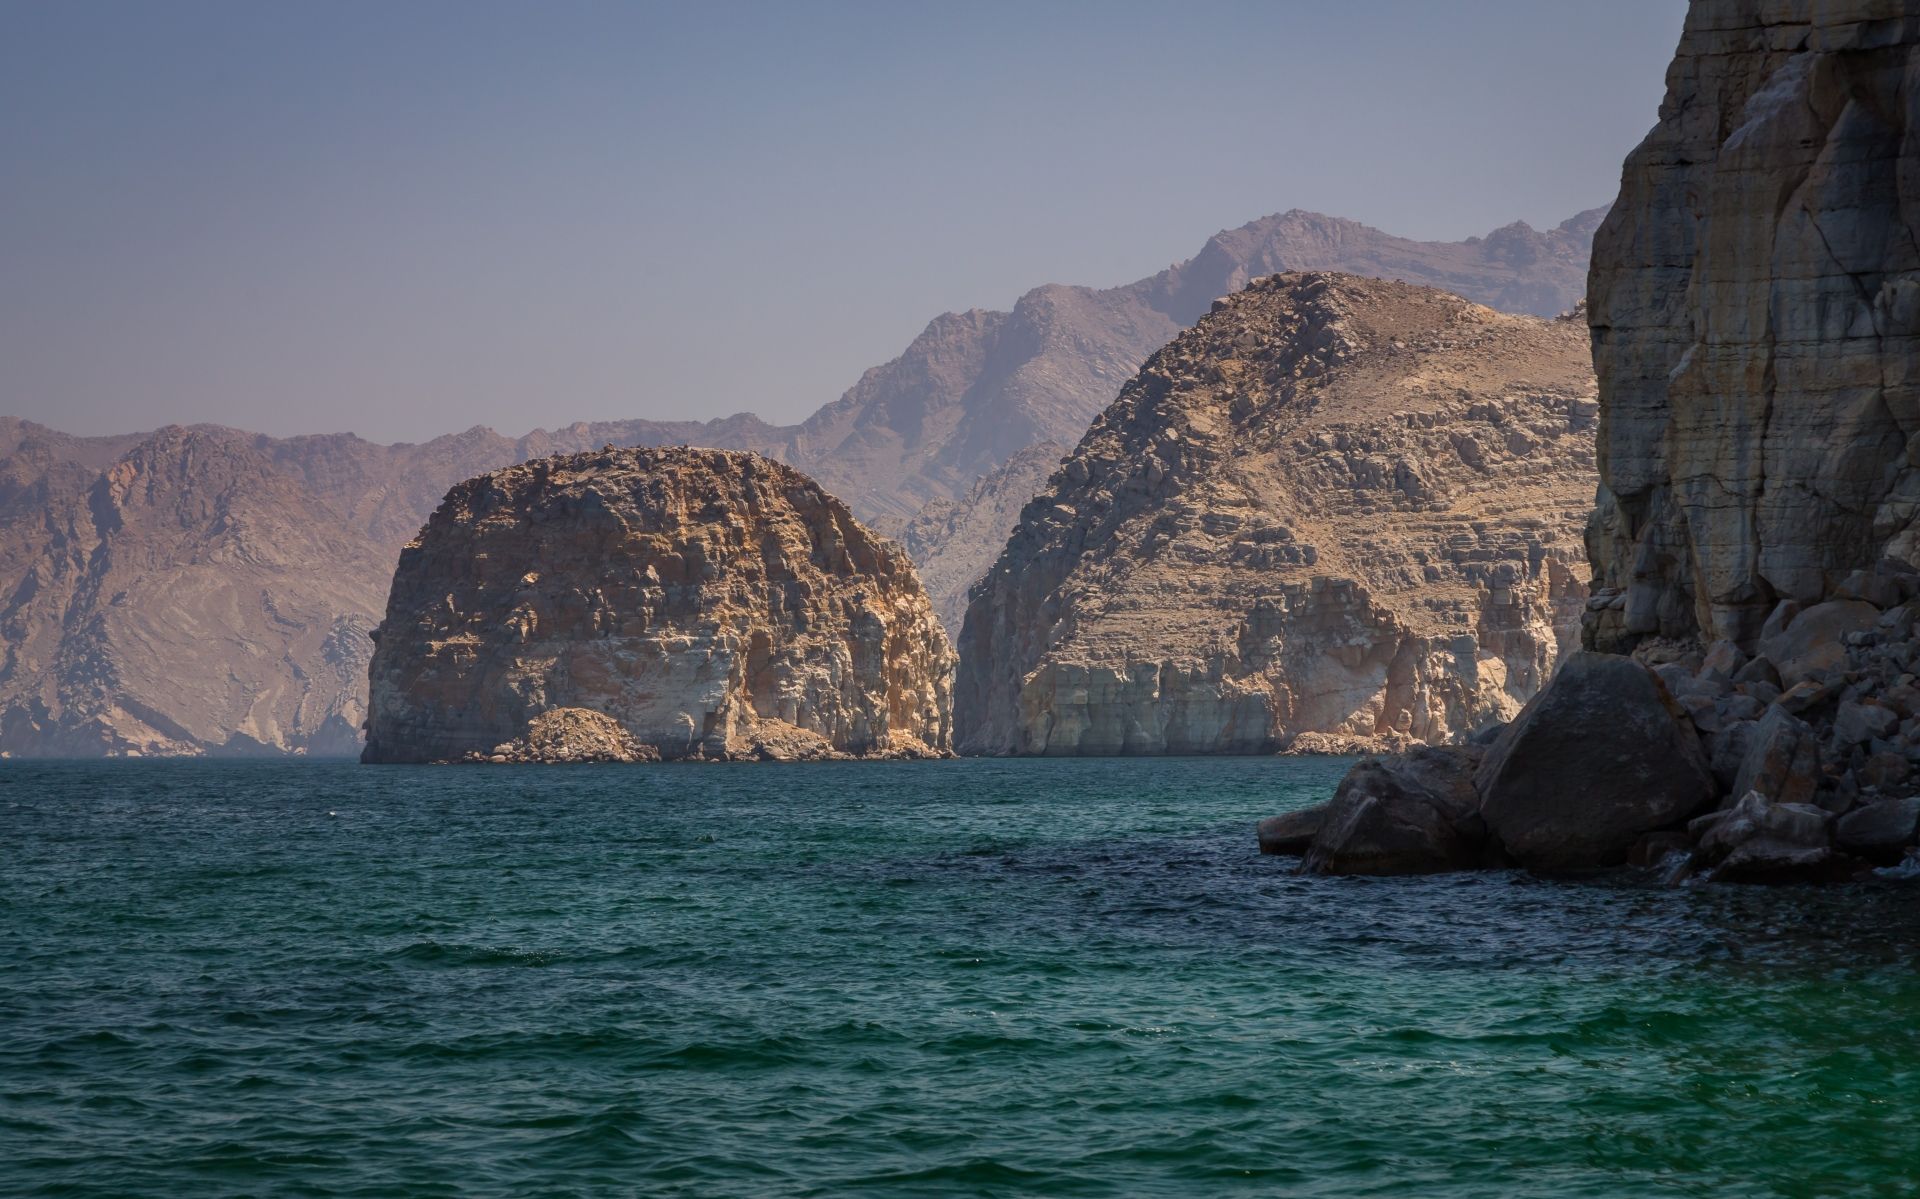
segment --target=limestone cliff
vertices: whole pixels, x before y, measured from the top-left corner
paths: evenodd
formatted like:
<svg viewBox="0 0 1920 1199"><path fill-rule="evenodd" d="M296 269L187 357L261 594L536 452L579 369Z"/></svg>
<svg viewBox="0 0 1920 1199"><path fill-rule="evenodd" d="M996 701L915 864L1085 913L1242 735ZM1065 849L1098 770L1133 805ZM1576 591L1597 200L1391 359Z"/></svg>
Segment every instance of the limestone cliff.
<svg viewBox="0 0 1920 1199"><path fill-rule="evenodd" d="M1598 454L1602 486L1589 540L1601 605L1586 633L1590 646L1624 651L1653 636L1685 641L1726 638L1750 648L1777 601L1819 602L1850 572L1886 556L1920 563L1920 341L1920 90L1920 14L1894 0L1697 0L1690 10L1657 125L1626 162L1620 197L1595 238L1589 315L1603 402Z"/></svg>
<svg viewBox="0 0 1920 1199"><path fill-rule="evenodd" d="M967 609L955 703L961 752L1051 754L1261 752L1283 747L1356 748L1453 739L1511 715L1538 689L1575 631L1586 596L1579 532L1593 496L1593 384L1582 325L1504 314L1431 289L1330 274L1283 274L1256 281L1150 359L1034 500Z"/></svg>
<svg viewBox="0 0 1920 1199"><path fill-rule="evenodd" d="M609 449L540 459L457 485L401 557L371 663L367 762L456 760L526 736L537 718L557 707L596 711L668 758L940 753L948 747L952 653L905 553L861 527L842 504L796 470L749 453L686 449Z"/></svg>

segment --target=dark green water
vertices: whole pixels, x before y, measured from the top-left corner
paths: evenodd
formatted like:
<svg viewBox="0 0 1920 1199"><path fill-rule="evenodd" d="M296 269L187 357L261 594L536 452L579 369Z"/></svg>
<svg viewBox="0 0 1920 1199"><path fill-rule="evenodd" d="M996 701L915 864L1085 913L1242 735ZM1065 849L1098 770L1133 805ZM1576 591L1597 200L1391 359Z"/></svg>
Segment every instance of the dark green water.
<svg viewBox="0 0 1920 1199"><path fill-rule="evenodd" d="M1543 883L1516 874L1380 881L1304 879L1252 852L1253 819L1327 794L1341 763L1237 759L561 769L363 768L350 765L8 765L0 769L0 1193L60 1195L1196 1195L1405 1196L1896 1195L1920 1190L1920 889L1752 890Z"/></svg>

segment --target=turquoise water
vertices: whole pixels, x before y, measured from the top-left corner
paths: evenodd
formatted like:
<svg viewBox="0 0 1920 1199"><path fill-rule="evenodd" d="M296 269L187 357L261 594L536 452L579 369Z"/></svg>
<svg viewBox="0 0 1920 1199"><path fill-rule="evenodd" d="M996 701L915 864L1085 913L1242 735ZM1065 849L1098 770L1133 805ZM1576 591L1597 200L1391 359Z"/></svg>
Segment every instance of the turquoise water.
<svg viewBox="0 0 1920 1199"><path fill-rule="evenodd" d="M59 1195L875 1195L1702 1196L1915 1194L1920 1169L1920 891L1891 884L1828 891L1547 883L1512 874L1378 881L1300 878L1252 849L1255 818L1325 796L1342 762L1231 759L557 768L364 768L346 764L26 765L0 767L0 1193Z"/></svg>

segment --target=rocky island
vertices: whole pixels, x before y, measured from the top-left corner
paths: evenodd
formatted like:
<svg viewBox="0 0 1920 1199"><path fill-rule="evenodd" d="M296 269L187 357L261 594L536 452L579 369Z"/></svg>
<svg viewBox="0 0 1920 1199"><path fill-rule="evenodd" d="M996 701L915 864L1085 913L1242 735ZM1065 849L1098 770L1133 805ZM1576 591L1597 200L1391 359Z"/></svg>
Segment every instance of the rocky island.
<svg viewBox="0 0 1920 1199"><path fill-rule="evenodd" d="M1287 273L1255 280L1150 359L1022 513L1020 525L970 600L956 688L956 735L961 752L993 754L1263 753L1281 749L1376 749L1457 738L1516 714L1575 640L1587 593L1580 532L1594 492L1594 387L1584 322L1505 314L1431 288L1329 273Z"/></svg>
<svg viewBox="0 0 1920 1199"><path fill-rule="evenodd" d="M1920 352L1920 265L1913 170L1920 131L1909 84L1920 64L1920 26L1909 5L1868 0L1823 4L1698 0L1691 8L1657 127L1626 161L1621 194L1594 243L1589 316L1600 389L1599 500L1588 535L1595 578L1580 654L1486 748L1431 749L1356 767L1327 808L1287 814L1261 826L1264 850L1304 854L1307 868L1342 873L1398 873L1512 864L1553 871L1666 861L1670 873L1759 880L1847 878L1910 855L1920 817L1920 570Z"/></svg>
<svg viewBox="0 0 1920 1199"><path fill-rule="evenodd" d="M545 760L557 756L595 760L937 756L949 753L952 651L905 552L865 530L841 503L796 470L751 453L682 448L608 449L537 459L456 485L401 558L372 657L366 761Z"/></svg>

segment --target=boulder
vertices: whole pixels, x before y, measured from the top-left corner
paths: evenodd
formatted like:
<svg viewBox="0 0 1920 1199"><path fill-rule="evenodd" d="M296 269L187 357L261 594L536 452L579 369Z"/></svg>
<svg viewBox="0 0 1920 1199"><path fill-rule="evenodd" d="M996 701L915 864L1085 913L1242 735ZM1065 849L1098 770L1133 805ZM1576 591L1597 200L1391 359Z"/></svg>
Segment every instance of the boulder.
<svg viewBox="0 0 1920 1199"><path fill-rule="evenodd" d="M1323 825L1329 804L1320 805L1286 813L1263 820L1258 826L1258 844L1261 854L1299 856L1306 852Z"/></svg>
<svg viewBox="0 0 1920 1199"><path fill-rule="evenodd" d="M1895 731L1899 724L1899 716L1895 711L1870 700L1845 702L1840 705L1834 721L1834 736L1837 743L1843 747L1865 744L1879 738L1885 738Z"/></svg>
<svg viewBox="0 0 1920 1199"><path fill-rule="evenodd" d="M1768 882L1819 881L1846 875L1848 865L1833 853L1829 832L1829 814L1810 804L1774 803L1758 792L1750 791L1729 809L1693 823L1689 830L1698 834L1698 858L1713 867L1710 877L1717 881Z"/></svg>
<svg viewBox="0 0 1920 1199"><path fill-rule="evenodd" d="M1472 869L1486 864L1485 827L1478 815L1473 773L1483 754L1475 747L1421 747L1403 755L1365 760L1355 766L1342 781L1304 858L1303 869L1316 873L1350 875L1406 875Z"/></svg>
<svg viewBox="0 0 1920 1199"><path fill-rule="evenodd" d="M1519 864L1539 870L1576 870L1621 864L1642 834L1678 824L1711 802L1716 789L1700 743L1654 675L1630 658L1583 651L1570 657L1546 688L1532 700L1490 749L1476 779L1482 798L1481 813L1495 842Z"/></svg>
<svg viewBox="0 0 1920 1199"><path fill-rule="evenodd" d="M1849 635L1874 629L1882 611L1869 603L1858 600L1834 600L1811 606L1798 614L1775 636L1760 640L1758 653L1776 664L1782 683L1791 691L1799 682L1819 679L1847 667L1846 643Z"/></svg>
<svg viewBox="0 0 1920 1199"><path fill-rule="evenodd" d="M1748 736L1747 750L1733 779L1729 795L1739 797L1756 791L1772 802L1793 804L1811 802L1820 779L1820 762L1817 738L1809 725L1777 705L1770 708Z"/></svg>
<svg viewBox="0 0 1920 1199"><path fill-rule="evenodd" d="M1839 818L1834 827L1835 844L1843 851L1880 864L1890 864L1899 860L1906 847L1914 843L1917 829L1920 825L1920 796L1867 803Z"/></svg>

